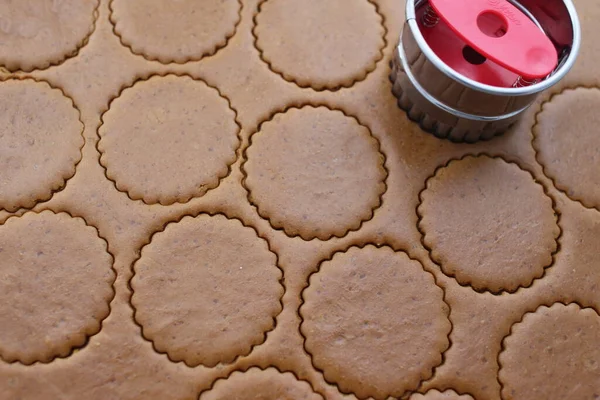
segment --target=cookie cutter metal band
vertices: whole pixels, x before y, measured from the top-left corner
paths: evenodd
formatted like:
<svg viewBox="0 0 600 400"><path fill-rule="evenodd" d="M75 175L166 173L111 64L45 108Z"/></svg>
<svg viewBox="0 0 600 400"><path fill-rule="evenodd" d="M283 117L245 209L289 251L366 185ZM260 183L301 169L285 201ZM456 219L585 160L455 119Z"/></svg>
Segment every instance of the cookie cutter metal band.
<svg viewBox="0 0 600 400"><path fill-rule="evenodd" d="M577 12L571 0L561 0L569 17L572 29L573 36L571 45L566 56L561 62L558 68L546 79L531 86L504 88L492 86L480 83L465 76L455 71L443 62L430 47L421 33L417 21L416 7L420 5L426 0L406 0L406 7L405 9L406 21L418 46L428 60L434 64L444 75L468 88L484 93L497 96L524 96L533 95L541 92L557 84L572 68L576 60L581 44L581 28ZM513 4L518 3L522 6L517 0L508 0Z"/></svg>
<svg viewBox="0 0 600 400"><path fill-rule="evenodd" d="M517 116L529 108L530 104L527 105L515 111L497 116L484 116L467 113L456 109L442 102L429 93L418 81L414 74L412 73L411 68L406 58L406 54L404 48L402 38L401 38L398 46L399 58L401 62L403 71L416 90L428 101L439 108L457 117L477 121L488 122L499 121L512 118Z"/></svg>
<svg viewBox="0 0 600 400"><path fill-rule="evenodd" d="M530 19L540 30L546 34L545 30L539 22L529 10L516 0L506 0L518 9Z"/></svg>

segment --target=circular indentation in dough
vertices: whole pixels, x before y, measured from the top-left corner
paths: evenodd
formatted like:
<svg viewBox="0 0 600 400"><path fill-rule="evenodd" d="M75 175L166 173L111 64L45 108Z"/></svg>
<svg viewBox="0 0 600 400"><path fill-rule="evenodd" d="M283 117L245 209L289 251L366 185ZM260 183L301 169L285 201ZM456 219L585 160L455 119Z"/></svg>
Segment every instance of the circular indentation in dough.
<svg viewBox="0 0 600 400"><path fill-rule="evenodd" d="M583 309L575 304L565 305L558 303L550 307L541 307L533 313L526 314L522 321L512 326L511 334L504 339L502 352L499 357L500 368L499 379L502 385L502 396L504 400L527 400L536 399L553 400L576 399L597 399L600 395L600 316L590 308Z"/></svg>
<svg viewBox="0 0 600 400"><path fill-rule="evenodd" d="M221 379L217 380L211 390L204 392L200 395L200 400L211 400L254 399L301 400L323 400L323 397L313 391L309 383L304 381L300 381L290 372L281 373L272 367L264 370L254 367L245 372L235 371L226 379Z"/></svg>
<svg viewBox="0 0 600 400"><path fill-rule="evenodd" d="M45 69L52 65L56 65L77 54L80 48L84 46L93 31L99 0L15 0L0 2L0 57L0 65L11 71L23 70L28 72L37 69Z"/></svg>
<svg viewBox="0 0 600 400"><path fill-rule="evenodd" d="M199 60L215 53L226 45L228 41L234 34L240 20L241 4L239 0L207 0L193 1L175 0L166 2L162 0L111 0L111 19L116 34L120 37L123 44L130 48L132 52L151 60L156 60L162 63L182 63Z"/></svg>
<svg viewBox="0 0 600 400"><path fill-rule="evenodd" d="M170 205L176 202L184 203L218 186L220 179L228 175L230 166L236 159L236 150L240 143L235 111L229 105L228 100L220 95L218 91L205 83L186 76L168 75L164 77L154 77L125 90L111 104L109 109L103 116L104 123L99 130L100 140L98 144L101 155L100 162L106 168L107 177L114 182L118 190L127 192L130 198L152 204Z"/></svg>
<svg viewBox="0 0 600 400"><path fill-rule="evenodd" d="M424 394L416 393L411 395L407 400L474 400L473 396L467 395L460 395L456 393L456 392L452 390L448 390L441 392L437 390L433 389Z"/></svg>
<svg viewBox="0 0 600 400"><path fill-rule="evenodd" d="M39 214L27 213L20 217L11 217L0 228L0 327L0 358L8 362L20 362L26 364L37 362L49 362L58 357L66 357L76 348L85 344L87 338L99 332L103 320L108 316L110 309L109 304L114 294L112 286L115 276L112 266L112 257L107 251L107 243L98 236L96 229L87 225L83 219L71 217L66 213L54 214L48 210Z"/></svg>
<svg viewBox="0 0 600 400"><path fill-rule="evenodd" d="M521 169L515 164L487 156L469 157L454 161L436 171L435 175L427 180L426 187L421 194L421 203L418 208L420 230L424 235L424 242L435 262L439 264L444 273L457 279L460 284L472 286L474 290L498 293L503 291L514 292L520 287L529 287L534 279L540 278L553 261L553 255L558 246L557 239L560 233L552 200L546 195L543 187L535 181L530 173Z"/></svg>
<svg viewBox="0 0 600 400"><path fill-rule="evenodd" d="M83 125L79 118L79 112L69 98L65 97L60 90L51 88L47 83L28 79L24 80L9 79L0 83L0 208L10 212L16 211L20 208L31 208L38 202L50 199L54 192L63 188L66 181L74 175L76 166L81 158L81 149L85 143L82 135Z"/></svg>
<svg viewBox="0 0 600 400"><path fill-rule="evenodd" d="M452 327L448 318L449 309L443 299L442 289L435 284L433 276L424 270L419 262L411 259L404 252L396 252L387 247L368 246L364 248L353 247L343 253L336 253L332 259L322 263L318 272L310 276L309 285L303 293L304 303L299 310L303 319L301 331L305 338L305 349L311 356L315 367L323 372L326 380L337 385L343 393L353 393L360 398L385 399L389 397L400 397L408 391L415 390L422 381L432 377L433 369L442 362L442 354L449 346L448 335Z"/></svg>
<svg viewBox="0 0 600 400"><path fill-rule="evenodd" d="M374 210L380 206L387 173L384 167L384 157L379 150L379 143L370 133L368 128L358 123L356 119L345 115L339 111L321 107L306 106L300 109L291 109L284 113L276 114L273 119L262 124L258 132L251 137L251 145L246 152L247 160L243 167L246 174L245 185L249 192L249 200L257 206L259 214L270 221L273 227L284 230L288 236L300 236L306 240L317 239L326 240L334 236L341 237L350 231L359 229L363 222L372 218Z"/></svg>
<svg viewBox="0 0 600 400"><path fill-rule="evenodd" d="M168 355L171 360L184 362L189 366L203 365L212 368L220 363L232 363L237 356L248 355L253 347L264 342L266 333L274 327L276 317L282 308L280 301L283 294L283 288L280 282L282 274L276 263L278 258L269 249L266 241L258 237L254 229L243 226L238 220L228 219L221 215L211 216L203 214L197 217L184 217L180 222L167 225L165 230L154 235L151 242L142 249L141 258L135 263L135 272L131 285L134 291L132 302L136 310L135 318L142 327L144 337L152 341L157 351Z"/></svg>
<svg viewBox="0 0 600 400"><path fill-rule="evenodd" d="M534 130L534 146L536 150L538 161L542 164L545 174L551 178L558 189L566 193L570 198L581 202L585 207L600 209L600 177L598 165L600 165L600 137L598 133L598 116L597 111L600 106L600 90L596 88L580 88L573 90L568 90L553 97L551 101L545 104L542 111L538 116Z"/></svg>
<svg viewBox="0 0 600 400"><path fill-rule="evenodd" d="M256 39L255 43L263 59L274 72L302 87L311 87L316 90L337 89L341 87L348 87L366 78L369 73L375 69L376 64L383 56L382 51L385 45L383 19L372 2L368 0L264 0L259 7L259 12L255 18L254 34Z"/></svg>

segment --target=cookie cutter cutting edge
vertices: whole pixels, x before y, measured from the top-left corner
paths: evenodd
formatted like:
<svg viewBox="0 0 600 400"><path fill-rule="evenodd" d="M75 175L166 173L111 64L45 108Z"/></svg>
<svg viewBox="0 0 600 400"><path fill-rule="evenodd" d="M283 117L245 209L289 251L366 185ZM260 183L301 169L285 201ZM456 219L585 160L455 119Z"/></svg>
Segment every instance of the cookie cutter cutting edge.
<svg viewBox="0 0 600 400"><path fill-rule="evenodd" d="M393 91L398 100L398 104L407 114L410 119L419 123L422 129L440 138L445 138L459 142L474 142L480 139L489 139L505 131L533 104L539 93L557 84L572 68L576 60L581 44L581 28L575 8L570 0L506 0L528 17L544 34L553 39L547 29L524 3L534 4L543 3L559 6L562 13L560 17L569 19L571 39L569 43L558 49L559 57L557 66L546 78L538 82L529 82L520 76L512 87L500 87L481 83L457 72L445 63L430 47L421 31L419 20L427 27L436 25L440 18L430 9L429 0L406 0L406 19L394 57L390 77L393 83ZM421 19L417 19L419 11Z"/></svg>

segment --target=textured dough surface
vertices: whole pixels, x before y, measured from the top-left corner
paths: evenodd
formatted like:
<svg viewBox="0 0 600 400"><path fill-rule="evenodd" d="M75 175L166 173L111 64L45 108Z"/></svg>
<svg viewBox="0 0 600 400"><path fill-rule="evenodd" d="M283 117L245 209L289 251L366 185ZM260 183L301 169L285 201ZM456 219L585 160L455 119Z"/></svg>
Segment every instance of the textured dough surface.
<svg viewBox="0 0 600 400"><path fill-rule="evenodd" d="M351 392L362 398L386 399L391 396L400 398L406 391L416 389L421 381L430 377L432 368L441 362L441 354L449 345L447 336L451 327L446 317L448 309L443 300L443 292L434 282L432 275L423 270L419 262L412 260L404 253L395 253L392 249L369 246L362 249L354 247L343 253L337 253L332 260L321 263L319 272L311 276L308 287L303 293L304 303L300 310L304 320L301 330L305 338L305 348L311 355L315 366L324 372L326 380L337 384L343 392Z"/></svg>
<svg viewBox="0 0 600 400"><path fill-rule="evenodd" d="M538 153L538 159L543 165L548 176L552 178L557 187L567 194L570 198L579 201L588 207L593 207L600 210L600 140L597 127L590 128L590 115L594 115L600 106L600 88L579 88L574 90L569 90L555 97L552 102L546 104L534 129L535 138L534 143Z"/></svg>
<svg viewBox="0 0 600 400"><path fill-rule="evenodd" d="M235 120L235 113L224 98L213 88L200 81L193 81L190 77L170 75L165 77L154 77L147 81L143 81L122 92L103 116L103 123L99 132L101 138L98 147L102 153L101 162L107 171L107 176L114 181L119 190L125 191L135 200L141 199L148 204L157 203L167 205L177 202L188 202L192 197L201 196L218 185L220 179L228 173L230 165L235 161L239 129Z"/></svg>
<svg viewBox="0 0 600 400"><path fill-rule="evenodd" d="M556 240L560 231L555 218L551 199L545 195L543 187L534 181L529 173L522 170L516 165L484 156L467 158L452 162L437 171L436 175L428 181L425 189L421 194L422 201L418 210L421 217L420 228L424 235L424 242L431 249L432 257L447 274L455 276L460 283L470 285L477 290L488 290L495 293L505 290L513 292L520 286L530 286L533 280L542 276L545 268L551 265L553 252L558 248Z"/></svg>
<svg viewBox="0 0 600 400"><path fill-rule="evenodd" d="M32 207L35 203L49 199L54 191L64 187L65 181L75 175L75 167L81 158L81 148L85 142L82 136L83 125L79 119L79 111L74 108L72 100L64 96L60 90L51 88L47 83L30 80L11 80L0 82L0 208L13 212L22 207Z"/></svg>
<svg viewBox="0 0 600 400"><path fill-rule="evenodd" d="M304 0L300 2L293 0L264 0L260 5L255 27L256 45L264 59L273 70L302 87L312 87L316 89L331 89L342 86L346 87L366 78L367 73L373 70L377 61L381 60L381 51L384 45L382 19L377 13L376 6L368 0Z"/></svg>
<svg viewBox="0 0 600 400"><path fill-rule="evenodd" d="M19 361L27 365L37 361L48 362L57 357L65 357L76 347L83 345L86 339L100 330L101 322L109 313L109 302L113 295L112 283L114 279L111 256L106 250L106 242L98 237L95 229L86 225L82 219L73 218L64 213L56 214L47 211L40 214L28 213L21 217L12 218L0 227L0 351L0 358L7 362Z"/></svg>
<svg viewBox="0 0 600 400"><path fill-rule="evenodd" d="M281 400L323 400L322 396L314 392L307 382L298 381L291 373L281 373L272 368L263 371L257 368L253 368L245 372L236 371L226 379L217 381L211 390L202 394L199 400L220 400L243 399L266 400L276 399Z"/></svg>
<svg viewBox="0 0 600 400"><path fill-rule="evenodd" d="M499 358L501 368L499 377L503 384L503 397L517 400L534 398L556 400L569 398L586 399L598 398L600 391L600 348L596 345L600 340L600 316L593 309L583 309L575 304L566 305L556 304L551 307L543 307L525 316L523 320L512 327L511 334L504 341L504 349Z"/></svg>
<svg viewBox="0 0 600 400"><path fill-rule="evenodd" d="M156 349L167 353L172 360L185 362L189 366L205 365L211 367L221 363L231 363L236 356L248 354L252 346L263 342L265 333L273 328L274 318L281 310L280 299L284 291L280 284L281 272L276 265L276 255L270 252L265 241L257 237L253 229L245 227L237 220L228 220L221 215L213 216L202 215L194 219L187 217L177 223L168 225L165 231L154 235L150 244L143 248L141 258L135 263L135 274L131 284L134 291L132 302L136 309L135 317L142 327L144 335L153 342Z"/></svg>
<svg viewBox="0 0 600 400"><path fill-rule="evenodd" d="M246 176L245 183L249 191L249 198L257 207L261 215L269 220L274 227L283 229L290 236L300 235L305 241L317 238L325 240L335 236L343 236L350 230L356 230L363 221L371 218L374 209L380 205L380 197L385 189L384 157L379 151L379 143L372 137L368 128L359 124L357 120L338 111L325 108L303 107L275 115L273 119L263 124L258 132L252 136L252 144L246 151L248 161L244 165Z"/></svg>
<svg viewBox="0 0 600 400"><path fill-rule="evenodd" d="M595 400L600 374L596 359L600 341L594 328L600 311L600 193L598 188L600 53L600 1L573 0L582 26L582 47L574 68L558 85L543 93L507 134L471 146L438 139L424 132L399 108L388 76L405 18L404 0L0 0L0 324L0 400L274 399L379 400L391 395L412 400L547 400ZM340 262L353 255L366 262Z"/></svg>
<svg viewBox="0 0 600 400"><path fill-rule="evenodd" d="M452 390L448 390L441 392L437 390L433 389L424 394L417 393L412 395L408 400L473 400L473 397L469 395L460 395L456 393L456 392Z"/></svg>
<svg viewBox="0 0 600 400"><path fill-rule="evenodd" d="M34 69L42 69L57 64L74 55L84 46L94 29L95 11L99 4L100 0L2 0L0 6L0 65L12 71L17 70L30 71Z"/></svg>
<svg viewBox="0 0 600 400"><path fill-rule="evenodd" d="M242 4L237 0L170 1L166 3L161 0L112 0L111 6L112 10L111 17L115 30L124 44L131 48L133 52L151 60L158 60L164 63L182 63L192 60L198 60L206 56L214 54L218 49L226 45L229 38L234 34L236 25L239 21L239 12Z"/></svg>

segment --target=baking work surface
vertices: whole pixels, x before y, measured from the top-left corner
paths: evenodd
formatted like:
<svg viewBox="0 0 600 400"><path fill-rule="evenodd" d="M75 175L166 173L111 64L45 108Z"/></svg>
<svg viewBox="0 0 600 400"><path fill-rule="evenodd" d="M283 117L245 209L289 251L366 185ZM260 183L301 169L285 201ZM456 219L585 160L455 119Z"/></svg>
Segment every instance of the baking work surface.
<svg viewBox="0 0 600 400"><path fill-rule="evenodd" d="M401 0L0 0L0 400L250 399L600 400L600 49L597 44L600 1L577 0L584 44L576 66L558 86L543 94L512 130L483 144L453 144L422 132L397 106L387 75L405 15Z"/></svg>

